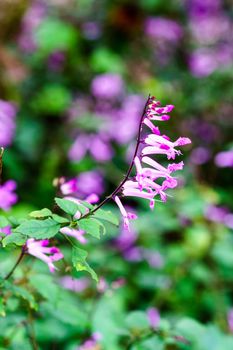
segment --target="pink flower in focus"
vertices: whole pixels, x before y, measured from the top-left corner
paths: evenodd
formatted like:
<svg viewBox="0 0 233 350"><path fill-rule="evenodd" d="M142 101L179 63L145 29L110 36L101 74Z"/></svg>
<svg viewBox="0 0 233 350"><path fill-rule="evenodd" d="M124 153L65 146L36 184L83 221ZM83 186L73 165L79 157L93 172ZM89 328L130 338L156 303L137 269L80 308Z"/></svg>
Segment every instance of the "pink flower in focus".
<svg viewBox="0 0 233 350"><path fill-rule="evenodd" d="M17 187L16 182L12 180L8 180L2 185L0 185L0 208L6 211L10 210L12 206L16 203L18 198L16 194L13 192L16 188Z"/></svg>
<svg viewBox="0 0 233 350"><path fill-rule="evenodd" d="M32 238L31 238L27 240L26 245L28 254L32 255L41 260L47 264L51 272L54 272L56 268L54 264L54 261L62 260L63 256L63 255L58 248L54 246L50 247L48 247L49 243L49 240L36 240Z"/></svg>
<svg viewBox="0 0 233 350"><path fill-rule="evenodd" d="M183 162L175 163L170 163L166 168L147 155L166 155L168 160L177 158L175 157L182 153L175 148L192 143L190 139L185 137L179 137L174 143L165 135L161 135L159 128L154 126L152 122L153 120L160 121L165 121L169 119L168 113L172 111L174 107L173 105L168 105L164 107L160 107L160 102L151 97L147 102L145 114L142 117L142 123L146 125L151 131L152 133L145 137L144 141L139 142L144 145L140 151L140 155L136 155L134 159L134 163L136 170L136 175L134 178L126 180L121 187L121 192L124 197L137 197L149 200L151 209L153 209L155 201L155 197L159 194L161 201L166 201L167 197L165 191L170 188L175 188L177 185L177 180L172 175L172 173L183 168ZM125 228L129 229L129 219L136 219L136 215L126 211L119 197L116 192L114 199L119 208L123 218ZM156 179L163 179L158 184ZM142 163L147 164L145 168Z"/></svg>

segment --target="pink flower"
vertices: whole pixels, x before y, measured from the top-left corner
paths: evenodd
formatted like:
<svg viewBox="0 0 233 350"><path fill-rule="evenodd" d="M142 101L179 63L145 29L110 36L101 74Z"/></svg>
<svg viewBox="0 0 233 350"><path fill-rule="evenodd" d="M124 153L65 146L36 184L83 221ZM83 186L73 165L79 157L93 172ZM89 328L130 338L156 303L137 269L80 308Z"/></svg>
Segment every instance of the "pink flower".
<svg viewBox="0 0 233 350"><path fill-rule="evenodd" d="M64 227L60 229L60 232L66 235L76 238L81 244L84 244L88 241L83 237L85 233L85 231L76 229L74 228L68 227Z"/></svg>
<svg viewBox="0 0 233 350"><path fill-rule="evenodd" d="M152 120L163 121L168 120L169 118L166 113L172 112L174 105L168 105L164 107L160 106L160 102L151 97L148 101L146 106L144 115L142 117L141 123L146 125L152 132L152 134L147 135L144 140L140 141L140 132L138 138L138 147L140 143L143 145L139 155L134 156L134 163L136 170L136 175L131 179L127 179L120 188L121 192L124 197L136 197L149 200L151 209L153 209L157 194L163 202L167 199L166 189L177 187L177 180L172 175L173 172L183 169L183 162L175 163L171 163L166 167L151 158L147 155L153 155L162 154L166 155L168 160L173 159L182 153L175 148L192 143L190 139L185 137L179 137L174 143L165 135L161 135L159 128L152 123ZM136 215L126 211L119 197L116 192L114 199L119 208L124 220L124 225L129 231L129 219L136 219ZM163 179L158 183L155 181L160 178ZM147 166L143 167L145 163Z"/></svg>
<svg viewBox="0 0 233 350"><path fill-rule="evenodd" d="M58 248L54 246L50 247L48 247L49 243L49 240L36 240L32 238L31 238L26 241L27 252L31 255L32 255L41 260L47 264L51 272L54 272L56 268L53 262L56 261L63 259L63 255Z"/></svg>
<svg viewBox="0 0 233 350"><path fill-rule="evenodd" d="M114 199L119 208L122 215L124 219L124 227L128 229L129 231L129 220L131 219L135 219L138 217L134 214L126 211L126 210L122 204L119 197L117 196L116 195Z"/></svg>
<svg viewBox="0 0 233 350"><path fill-rule="evenodd" d="M215 160L215 164L219 167L233 167L233 148L232 150L221 152L216 155Z"/></svg>
<svg viewBox="0 0 233 350"><path fill-rule="evenodd" d="M157 308L152 307L147 310L147 314L151 328L156 329L158 327L160 320L160 316L159 312Z"/></svg>
<svg viewBox="0 0 233 350"><path fill-rule="evenodd" d="M12 180L9 180L2 185L0 185L0 208L6 211L10 210L12 206L16 203L18 198L16 194L13 192L16 188L17 187L16 182Z"/></svg>
<svg viewBox="0 0 233 350"><path fill-rule="evenodd" d="M63 195L67 195L71 194L75 192L77 192L78 188L78 186L77 182L78 182L76 178L74 178L70 180L66 182L65 182L61 185L60 189Z"/></svg>

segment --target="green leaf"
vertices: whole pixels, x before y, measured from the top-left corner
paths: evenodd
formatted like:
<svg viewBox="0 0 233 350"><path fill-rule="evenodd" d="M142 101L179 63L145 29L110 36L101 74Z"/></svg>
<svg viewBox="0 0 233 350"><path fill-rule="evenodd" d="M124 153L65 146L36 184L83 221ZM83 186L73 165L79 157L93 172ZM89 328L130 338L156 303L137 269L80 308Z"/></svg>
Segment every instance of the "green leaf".
<svg viewBox="0 0 233 350"><path fill-rule="evenodd" d="M61 224L65 223L69 223L70 221L68 219L56 214L52 214L52 218L58 223Z"/></svg>
<svg viewBox="0 0 233 350"><path fill-rule="evenodd" d="M87 233L93 236L94 237L99 239L101 233L104 234L106 230L104 225L99 221L93 218L85 218L87 219L82 219L78 221L78 223L79 227Z"/></svg>
<svg viewBox="0 0 233 350"><path fill-rule="evenodd" d="M95 207L93 205L85 201L80 201L80 203L84 206L89 209L93 209Z"/></svg>
<svg viewBox="0 0 233 350"><path fill-rule="evenodd" d="M5 217L1 215L0 218L0 228L7 227L5 226L9 225L9 223L6 217Z"/></svg>
<svg viewBox="0 0 233 350"><path fill-rule="evenodd" d="M135 333L139 333L143 331L144 330L149 329L150 325L149 326L149 321L147 316L146 313L145 313L141 311L134 311L129 314L128 315L126 319L126 325L131 331Z"/></svg>
<svg viewBox="0 0 233 350"><path fill-rule="evenodd" d="M98 209L93 215L93 217L104 220L111 223L112 224L117 226L119 225L119 221L117 217L110 211L106 211L102 209Z"/></svg>
<svg viewBox="0 0 233 350"><path fill-rule="evenodd" d="M89 265L86 261L88 254L85 250L76 247L72 249L72 262L77 271L85 271L89 272L94 280L98 282L98 278L96 273L95 272Z"/></svg>
<svg viewBox="0 0 233 350"><path fill-rule="evenodd" d="M25 242L26 241L26 237L20 233L16 232L14 232L9 235L8 235L2 240L2 244L4 248L10 244L14 244L18 246L22 246Z"/></svg>
<svg viewBox="0 0 233 350"><path fill-rule="evenodd" d="M37 239L45 239L50 238L54 236L59 232L60 226L57 222L50 218L43 220L27 220L25 221L15 229L15 232Z"/></svg>
<svg viewBox="0 0 233 350"><path fill-rule="evenodd" d="M70 215L75 215L77 211L79 211L83 214L87 213L86 212L85 208L83 208L83 206L77 204L72 201L65 199L59 198L55 198L55 201L58 206L65 212Z"/></svg>
<svg viewBox="0 0 233 350"><path fill-rule="evenodd" d="M38 306L33 295L27 290L21 287L14 285L7 281L6 280L5 286L7 290L11 291L14 295L23 299L27 301L29 305L32 309L37 310L38 308Z"/></svg>
<svg viewBox="0 0 233 350"><path fill-rule="evenodd" d="M66 21L66 23L56 19L49 18L44 20L37 29L35 35L36 41L40 49L46 54L52 53L57 50L65 50L70 49L76 45L77 39L77 33L75 29L70 25Z"/></svg>
<svg viewBox="0 0 233 350"><path fill-rule="evenodd" d="M30 217L37 218L37 219L51 216L52 214L51 210L47 209L48 208L43 208L42 210L34 211L29 214Z"/></svg>
<svg viewBox="0 0 233 350"><path fill-rule="evenodd" d="M5 306L3 300L2 296L1 298L0 296L0 316L5 317L6 315L5 310Z"/></svg>

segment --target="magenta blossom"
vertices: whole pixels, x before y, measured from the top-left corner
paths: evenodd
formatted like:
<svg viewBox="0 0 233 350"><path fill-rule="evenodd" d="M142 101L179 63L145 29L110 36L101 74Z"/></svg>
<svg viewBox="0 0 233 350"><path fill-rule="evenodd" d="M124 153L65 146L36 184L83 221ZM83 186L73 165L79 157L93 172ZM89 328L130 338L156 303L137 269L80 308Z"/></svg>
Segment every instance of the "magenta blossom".
<svg viewBox="0 0 233 350"><path fill-rule="evenodd" d="M78 183L77 178L74 178L66 182L65 181L63 182L62 180L62 183L60 187L60 189L63 195L69 195L78 191Z"/></svg>
<svg viewBox="0 0 233 350"><path fill-rule="evenodd" d="M62 260L63 256L63 255L58 248L54 246L50 247L48 247L49 243L49 240L36 240L32 238L31 238L26 241L27 252L31 255L32 255L46 263L48 266L50 271L53 272L57 269L54 264L54 261Z"/></svg>
<svg viewBox="0 0 233 350"><path fill-rule="evenodd" d="M159 17L148 17L145 23L145 33L151 38L167 42L175 43L181 38L183 34L182 27L175 21L167 18Z"/></svg>
<svg viewBox="0 0 233 350"><path fill-rule="evenodd" d="M6 211L10 210L12 206L16 203L18 198L16 194L13 192L16 188L17 187L16 182L12 180L8 180L2 185L0 185L0 208Z"/></svg>
<svg viewBox="0 0 233 350"><path fill-rule="evenodd" d="M8 225L7 226L0 228L0 233L2 233L6 235L10 235L11 233L11 227L12 226Z"/></svg>
<svg viewBox="0 0 233 350"><path fill-rule="evenodd" d="M8 146L11 144L14 136L15 130L15 126L16 108L12 103L1 100L0 101L0 146L4 146L2 147Z"/></svg>
<svg viewBox="0 0 233 350"><path fill-rule="evenodd" d="M82 292L86 290L90 285L90 279L85 277L77 279L70 276L65 276L60 279L60 283L63 287L63 288L74 291L75 292Z"/></svg>
<svg viewBox="0 0 233 350"><path fill-rule="evenodd" d="M91 337L84 342L81 346L79 346L77 350L98 350L98 342L102 339L102 335L100 333L96 332L94 333L93 333Z"/></svg>
<svg viewBox="0 0 233 350"><path fill-rule="evenodd" d="M144 115L142 117L142 124L144 124L150 129L152 133L146 136L143 142L143 147L141 150L140 155L136 155L134 159L134 163L136 170L136 176L132 179L127 179L121 187L121 192L124 197L137 197L149 200L150 206L152 209L154 207L155 197L159 194L161 201L166 201L167 197L166 190L177 186L177 180L172 175L172 173L183 168L183 162L175 163L171 163L166 167L163 166L155 160L150 157L152 155L165 155L168 160L173 160L182 152L175 148L186 145L191 143L190 138L180 137L174 143L165 135L161 135L159 128L152 123L152 121L165 121L169 119L167 113L171 112L174 107L173 105L168 105L164 107L160 107L160 102L153 98L149 98L146 107ZM120 210L124 220L124 226L129 229L129 219L136 219L136 215L126 211L117 193L114 198L114 199ZM159 184L157 181L159 178Z"/></svg>

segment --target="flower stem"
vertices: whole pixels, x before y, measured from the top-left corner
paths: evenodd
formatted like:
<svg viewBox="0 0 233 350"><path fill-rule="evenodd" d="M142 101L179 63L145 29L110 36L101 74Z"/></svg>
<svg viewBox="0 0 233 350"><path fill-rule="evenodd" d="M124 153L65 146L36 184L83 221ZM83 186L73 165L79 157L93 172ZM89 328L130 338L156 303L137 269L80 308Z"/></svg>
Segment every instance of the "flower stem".
<svg viewBox="0 0 233 350"><path fill-rule="evenodd" d="M7 280L11 277L15 270L22 260L26 252L26 249L25 244L22 248L21 252L16 262L10 271L5 277L4 279Z"/></svg>
<svg viewBox="0 0 233 350"><path fill-rule="evenodd" d="M80 219L84 218L90 215L91 215L99 209L110 200L115 198L113 197L120 191L122 187L128 179L130 175L134 165L134 160L137 154L138 150L141 140L142 125L143 121L147 108L148 103L150 99L150 95L149 95L140 118L139 126L138 130L137 141L133 157L127 172L124 178L113 192L108 196L98 205L92 210L86 214L81 217Z"/></svg>

